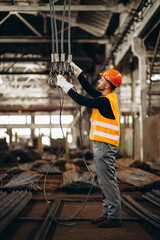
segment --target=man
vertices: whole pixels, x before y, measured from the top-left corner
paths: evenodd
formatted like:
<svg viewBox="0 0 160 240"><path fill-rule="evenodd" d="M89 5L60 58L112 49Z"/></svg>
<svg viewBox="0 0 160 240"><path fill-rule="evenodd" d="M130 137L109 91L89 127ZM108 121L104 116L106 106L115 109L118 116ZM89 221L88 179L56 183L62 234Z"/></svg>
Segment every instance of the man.
<svg viewBox="0 0 160 240"><path fill-rule="evenodd" d="M93 224L97 224L97 227L101 228L114 227L121 227L121 208L120 193L119 189L115 175L115 156L118 150L119 141L120 133L118 105L117 97L113 90L117 87L120 87L122 81L122 77L120 73L112 68L104 73L100 73L101 77L98 83L97 90L90 84L84 76L81 69L72 62L71 61L71 65L74 70L74 74L78 79L80 83L87 93L91 95L94 99L86 97L79 94L72 89L73 85L67 82L63 76L59 75L57 77L57 85L63 89L73 100L79 104L93 109L92 117L91 122L91 128L89 137L93 142L93 153L94 161L96 168L97 176L103 195L102 216L97 219L94 219L90 222Z"/></svg>

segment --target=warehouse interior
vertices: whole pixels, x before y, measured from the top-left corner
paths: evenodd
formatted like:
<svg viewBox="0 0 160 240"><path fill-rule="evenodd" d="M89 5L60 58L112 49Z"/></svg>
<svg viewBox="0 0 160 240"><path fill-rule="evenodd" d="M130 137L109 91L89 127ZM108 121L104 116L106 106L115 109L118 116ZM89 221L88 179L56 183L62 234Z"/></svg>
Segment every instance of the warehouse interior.
<svg viewBox="0 0 160 240"><path fill-rule="evenodd" d="M75 239L79 240L102 239L159 239L160 227L160 85L160 0L154 0L85 0L50 0L0 0L0 178L1 182L0 197L0 239L53 239L58 240ZM53 39L52 26L56 21L57 27L58 45L59 49L58 54L62 54L62 40L66 62L69 54L69 41L73 62L84 71L83 72L88 81L96 88L101 73L109 69L116 69L122 74L122 87L115 89L118 99L120 126L120 141L119 150L116 156L116 174L120 188L122 205L122 227L114 229L99 229L89 223L91 219L100 215L102 202L102 195L97 178L93 158L92 143L89 138L92 109L78 105L64 92L58 90L60 89L49 83L52 73L53 61L52 57L53 41L56 47L56 39ZM75 87L77 92L89 98L72 71L69 80ZM51 3L54 7L55 15L51 15ZM66 7L64 19L64 6Z"/></svg>

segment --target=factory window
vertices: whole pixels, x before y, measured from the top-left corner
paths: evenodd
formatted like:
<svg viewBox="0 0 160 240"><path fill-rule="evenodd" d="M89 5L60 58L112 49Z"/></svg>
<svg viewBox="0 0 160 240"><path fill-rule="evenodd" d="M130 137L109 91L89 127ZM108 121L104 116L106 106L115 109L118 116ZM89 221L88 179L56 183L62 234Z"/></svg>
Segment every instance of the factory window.
<svg viewBox="0 0 160 240"><path fill-rule="evenodd" d="M26 117L26 122L27 124L31 124L31 117L32 116L28 115Z"/></svg>
<svg viewBox="0 0 160 240"><path fill-rule="evenodd" d="M7 115L2 115L4 116L0 116L0 124L30 124L31 122L31 118L28 114L28 116L24 115L9 115L11 116Z"/></svg>
<svg viewBox="0 0 160 240"><path fill-rule="evenodd" d="M61 123L64 124L69 124L73 122L73 115L62 115L61 118ZM59 124L60 122L60 116L58 115L52 115L51 118L51 123L54 124Z"/></svg>
<svg viewBox="0 0 160 240"><path fill-rule="evenodd" d="M29 128L13 128L12 130L12 134L18 133L16 134L19 136L23 136L30 137L31 133L31 129Z"/></svg>
<svg viewBox="0 0 160 240"><path fill-rule="evenodd" d="M122 114L120 118L120 123L123 124L124 122L124 116Z"/></svg>
<svg viewBox="0 0 160 240"><path fill-rule="evenodd" d="M51 132L51 136L53 139L62 138L65 136L66 136L67 131L69 134L71 131L71 129L69 128L63 128L64 135L63 137L62 129L60 128L52 128Z"/></svg>
<svg viewBox="0 0 160 240"><path fill-rule="evenodd" d="M160 80L160 74L153 74L151 78L152 81L155 81Z"/></svg>
<svg viewBox="0 0 160 240"><path fill-rule="evenodd" d="M9 124L26 124L26 116L24 115L18 116L20 115L13 115L9 116Z"/></svg>
<svg viewBox="0 0 160 240"><path fill-rule="evenodd" d="M35 117L35 124L49 124L50 122L50 116L48 115L38 115L36 116Z"/></svg>
<svg viewBox="0 0 160 240"><path fill-rule="evenodd" d="M70 134L68 134L68 143L72 143L72 135Z"/></svg>
<svg viewBox="0 0 160 240"><path fill-rule="evenodd" d="M44 136L42 138L42 144L45 145L50 146L50 139L51 138Z"/></svg>
<svg viewBox="0 0 160 240"><path fill-rule="evenodd" d="M129 115L129 124L132 124L133 120L131 115Z"/></svg>
<svg viewBox="0 0 160 240"><path fill-rule="evenodd" d="M8 124L9 122L9 116L0 116L0 124Z"/></svg>
<svg viewBox="0 0 160 240"><path fill-rule="evenodd" d="M0 131L0 138L3 138L1 139L5 138L7 143L9 143L9 136L7 132L7 128L1 128Z"/></svg>
<svg viewBox="0 0 160 240"><path fill-rule="evenodd" d="M35 136L39 136L39 134L43 134L45 136L50 136L50 129L48 128L36 128L35 131Z"/></svg>
<svg viewBox="0 0 160 240"><path fill-rule="evenodd" d="M7 128L1 128L0 131L0 138L4 138L8 135L7 132Z"/></svg>

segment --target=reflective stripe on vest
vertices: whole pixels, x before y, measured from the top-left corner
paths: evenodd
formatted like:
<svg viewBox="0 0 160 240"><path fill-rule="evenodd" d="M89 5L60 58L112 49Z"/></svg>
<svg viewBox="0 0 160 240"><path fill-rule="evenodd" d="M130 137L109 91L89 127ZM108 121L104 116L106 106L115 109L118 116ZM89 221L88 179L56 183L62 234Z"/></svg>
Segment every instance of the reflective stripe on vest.
<svg viewBox="0 0 160 240"><path fill-rule="evenodd" d="M91 126L94 125L95 125L103 127L110 129L116 130L120 131L120 130L119 126L115 126L115 125L102 122L98 121L93 121L91 122Z"/></svg>
<svg viewBox="0 0 160 240"><path fill-rule="evenodd" d="M91 130L90 134L93 135L95 135L107 138L114 140L119 140L119 136L117 136L113 135L98 131L94 130Z"/></svg>
<svg viewBox="0 0 160 240"><path fill-rule="evenodd" d="M115 145L119 145L120 133L119 113L118 110L118 103L116 93L113 93L114 92L102 97L105 97L109 99L112 110L115 117L115 119L111 119L104 117L100 114L99 109L93 109L92 115L91 126L90 135L90 139L93 140L110 143L111 144Z"/></svg>

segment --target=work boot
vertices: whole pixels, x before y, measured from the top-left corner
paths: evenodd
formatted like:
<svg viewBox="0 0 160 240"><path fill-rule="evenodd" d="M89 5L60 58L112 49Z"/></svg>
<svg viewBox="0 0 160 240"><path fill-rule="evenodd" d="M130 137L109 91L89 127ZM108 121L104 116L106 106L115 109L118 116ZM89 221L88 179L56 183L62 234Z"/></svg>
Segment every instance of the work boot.
<svg viewBox="0 0 160 240"><path fill-rule="evenodd" d="M91 220L91 224L97 224L103 222L105 220L107 220L107 218L102 217L95 219Z"/></svg>
<svg viewBox="0 0 160 240"><path fill-rule="evenodd" d="M121 220L119 219L105 219L105 220L97 225L98 228L108 228L121 227Z"/></svg>

